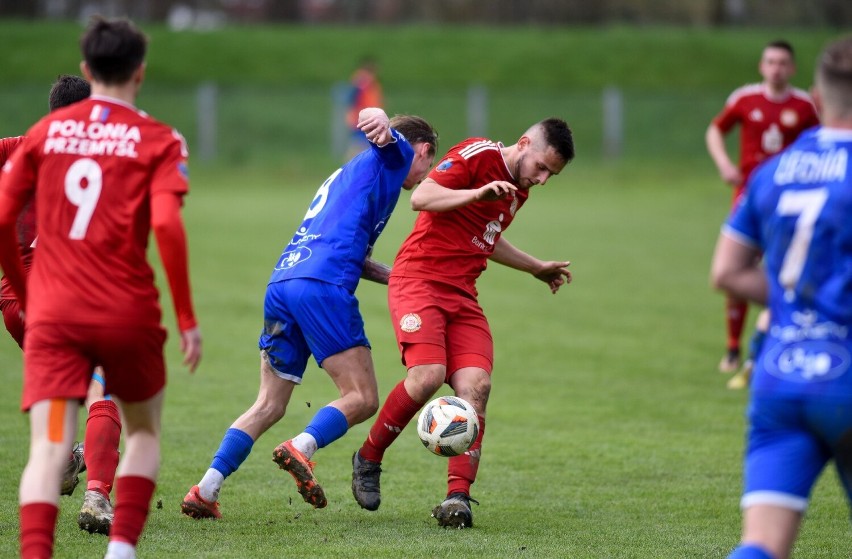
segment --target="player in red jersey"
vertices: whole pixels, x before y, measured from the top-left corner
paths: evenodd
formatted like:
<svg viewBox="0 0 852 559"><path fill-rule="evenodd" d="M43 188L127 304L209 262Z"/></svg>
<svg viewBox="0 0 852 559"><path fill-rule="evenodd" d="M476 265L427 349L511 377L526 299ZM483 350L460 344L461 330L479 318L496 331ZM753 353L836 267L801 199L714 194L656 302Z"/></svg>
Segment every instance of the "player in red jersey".
<svg viewBox="0 0 852 559"><path fill-rule="evenodd" d="M706 132L706 145L723 181L733 186L732 209L743 194L748 177L756 166L768 157L780 151L794 141L802 131L820 123L811 98L805 91L792 87L790 81L796 70L793 47L787 41L777 40L765 45L759 64L759 72L763 79L761 83L740 87L729 96L722 111L713 119ZM740 340L747 315L747 302L727 295L726 303L727 348L719 366L720 372L729 373L737 371L741 364ZM740 149L739 166L734 164L727 153L725 137L736 124L740 124ZM745 385L742 381L747 374L745 370L742 375L732 378L729 385L736 389Z"/></svg>
<svg viewBox="0 0 852 559"><path fill-rule="evenodd" d="M113 516L113 510L109 497L119 458L119 443L121 428L120 415L116 404L104 395L104 383L102 371L98 367L93 377L86 400L87 414L85 445L75 445L65 469L61 487L61 495L71 495L79 481L78 474L84 469L88 469L86 493L78 520L79 527L93 533L108 535ZM90 84L81 77L70 75L61 75L53 85L49 97L49 107L52 111L82 100L90 95ZM23 349L24 323L20 306L7 279L3 277L0 281L0 305L7 330ZM26 272L31 266L36 234L34 204L28 203L18 217L17 226L19 248ZM22 141L23 137L0 139L0 168L8 160L14 148Z"/></svg>
<svg viewBox="0 0 852 559"><path fill-rule="evenodd" d="M48 557L52 554L60 480L76 429L78 404L85 398L94 366L100 365L105 372L106 388L121 409L127 439L117 473L115 514L107 550L109 558L135 557L135 547L145 523L159 467L160 455L159 433L165 375L163 350L165 336L153 271L145 256L149 235L154 232L174 303L185 363L193 371L201 358L201 338L192 306L188 273L186 239L180 209L188 189L185 144L179 133L139 111L133 104L144 77L147 39L129 20L95 17L80 42L84 60L80 67L92 86L91 98L53 112L34 125L4 167L0 182L0 262L26 315L22 409L29 411L31 432L30 456L20 482L21 553L23 558ZM35 199L38 240L29 277L25 282L15 231L16 220L25 203Z"/></svg>
<svg viewBox="0 0 852 559"><path fill-rule="evenodd" d="M477 474L485 423L486 406L491 387L493 343L488 323L477 301L476 281L489 260L529 273L548 284L554 294L572 278L565 261L542 261L513 246L502 235L529 196L529 189L557 174L575 157L572 132L563 120L551 118L532 125L514 145L507 147L484 138L471 138L453 147L411 196L412 209L420 210L412 232L400 248L391 271L388 296L391 315L407 376L389 394L362 447L353 456L353 493L358 504L371 511L380 506L380 464L385 451L424 404L445 383L477 410L481 428L476 441L466 454L449 459L447 499L432 511L440 526L471 527L470 488Z"/></svg>

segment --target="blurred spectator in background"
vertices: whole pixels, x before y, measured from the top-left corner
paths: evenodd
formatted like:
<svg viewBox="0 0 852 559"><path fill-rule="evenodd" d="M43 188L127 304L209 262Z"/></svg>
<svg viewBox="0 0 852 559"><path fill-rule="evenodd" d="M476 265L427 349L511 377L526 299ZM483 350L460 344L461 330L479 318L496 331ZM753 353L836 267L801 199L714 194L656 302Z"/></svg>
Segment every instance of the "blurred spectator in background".
<svg viewBox="0 0 852 559"><path fill-rule="evenodd" d="M368 142L364 133L358 128L359 114L363 109L371 107L384 108L384 102L382 88L378 78L378 68L376 60L371 56L365 56L362 60L350 79L350 87L347 97L347 113L346 118L350 133L349 145L346 155L347 161L368 147Z"/></svg>

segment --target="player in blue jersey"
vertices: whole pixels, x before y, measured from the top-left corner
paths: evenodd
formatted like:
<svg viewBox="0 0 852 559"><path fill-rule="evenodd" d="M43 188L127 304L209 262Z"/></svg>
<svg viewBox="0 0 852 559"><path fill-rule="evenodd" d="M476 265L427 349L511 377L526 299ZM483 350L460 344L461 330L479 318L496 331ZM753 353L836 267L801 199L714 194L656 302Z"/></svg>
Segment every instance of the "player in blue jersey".
<svg viewBox="0 0 852 559"><path fill-rule="evenodd" d="M787 150L762 164L751 177L744 200L725 225L717 243L711 274L714 285L736 296L770 306L771 326L754 369L748 413L749 426L744 464L743 531L740 545L729 555L729 559L788 559L814 484L829 461L833 460L850 504L852 500L852 166L852 36L829 44L818 59L813 96L824 125L804 132ZM757 263L763 254L764 269Z"/></svg>
<svg viewBox="0 0 852 559"><path fill-rule="evenodd" d="M183 513L195 518L220 518L218 496L224 480L246 459L255 441L283 417L293 389L301 382L310 354L335 382L341 397L319 410L302 433L275 448L272 459L292 475L304 500L319 509L328 503L313 473L312 454L344 435L350 427L369 419L378 409L378 391L369 345L354 293L360 277L388 284L389 268L369 258L373 246L391 216L402 189L410 190L424 178L433 162L437 147L437 134L428 122L412 115L389 118L380 108L367 108L361 111L358 125L372 145L335 172L320 186L301 224L276 263L267 288L264 309L264 326L258 343L261 351L260 387L256 402L229 427L203 479L189 491L182 504Z"/></svg>

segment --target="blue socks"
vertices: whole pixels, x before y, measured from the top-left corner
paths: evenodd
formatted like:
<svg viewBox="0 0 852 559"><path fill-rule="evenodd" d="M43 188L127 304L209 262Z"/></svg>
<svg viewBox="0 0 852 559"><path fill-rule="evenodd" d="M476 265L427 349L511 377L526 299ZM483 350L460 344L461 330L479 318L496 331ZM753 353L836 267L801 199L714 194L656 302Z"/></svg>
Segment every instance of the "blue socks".
<svg viewBox="0 0 852 559"><path fill-rule="evenodd" d="M316 439L318 448L322 448L343 436L348 431L348 423L343 413L332 406L326 406L319 410L304 431Z"/></svg>
<svg viewBox="0 0 852 559"><path fill-rule="evenodd" d="M728 559L774 559L772 555L771 555L761 547L753 544L741 544L728 555Z"/></svg>
<svg viewBox="0 0 852 559"><path fill-rule="evenodd" d="M232 473L237 470L250 453L254 442L252 438L246 433L238 429L233 428L229 428L224 436L219 448L215 455L210 467L220 472L224 477L228 477Z"/></svg>

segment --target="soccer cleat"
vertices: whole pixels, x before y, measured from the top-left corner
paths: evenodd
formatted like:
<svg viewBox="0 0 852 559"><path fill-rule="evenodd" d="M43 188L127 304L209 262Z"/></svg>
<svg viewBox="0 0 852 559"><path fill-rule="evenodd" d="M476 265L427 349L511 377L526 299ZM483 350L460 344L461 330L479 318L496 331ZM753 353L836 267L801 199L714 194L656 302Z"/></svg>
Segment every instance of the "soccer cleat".
<svg viewBox="0 0 852 559"><path fill-rule="evenodd" d="M380 478L381 470L380 463L367 460L362 457L357 450L353 455L352 491L355 499L362 508L372 511L378 510L381 501L380 490Z"/></svg>
<svg viewBox="0 0 852 559"><path fill-rule="evenodd" d="M110 529L113 519L114 513L113 508L108 498L99 492L92 490L87 490L84 497L84 501L78 517L78 524L81 530L85 530L91 533L97 533L105 535L109 535Z"/></svg>
<svg viewBox="0 0 852 559"><path fill-rule="evenodd" d="M754 365L753 360L748 359L744 364L742 369L728 380L727 384L727 388L733 390L739 390L747 388L750 383L751 373Z"/></svg>
<svg viewBox="0 0 852 559"><path fill-rule="evenodd" d="M273 461L277 463L281 469L289 472L295 480L298 490L304 501L310 504L315 508L323 508L328 504L322 488L312 473L315 463L310 461L298 450L292 445L292 440L288 440L277 446L273 452Z"/></svg>
<svg viewBox="0 0 852 559"><path fill-rule="evenodd" d="M432 512L432 517L436 518L440 527L449 527L461 529L465 528L469 528L473 526L470 502L475 502L478 506L479 502L463 493L453 493L446 498L442 503L434 508Z"/></svg>
<svg viewBox="0 0 852 559"><path fill-rule="evenodd" d="M62 479L60 494L68 496L72 495L79 482L79 473L84 472L86 469L83 453L84 449L84 443L75 443Z"/></svg>
<svg viewBox="0 0 852 559"><path fill-rule="evenodd" d="M740 354L739 350L731 350L729 349L719 364L719 372L725 374L734 373L739 369L741 364L740 359Z"/></svg>
<svg viewBox="0 0 852 559"><path fill-rule="evenodd" d="M196 484L189 491L181 504L181 512L186 515L196 519L205 519L207 518L218 519L222 516L219 510L219 505L218 501L214 502L207 501L200 496L199 488Z"/></svg>

